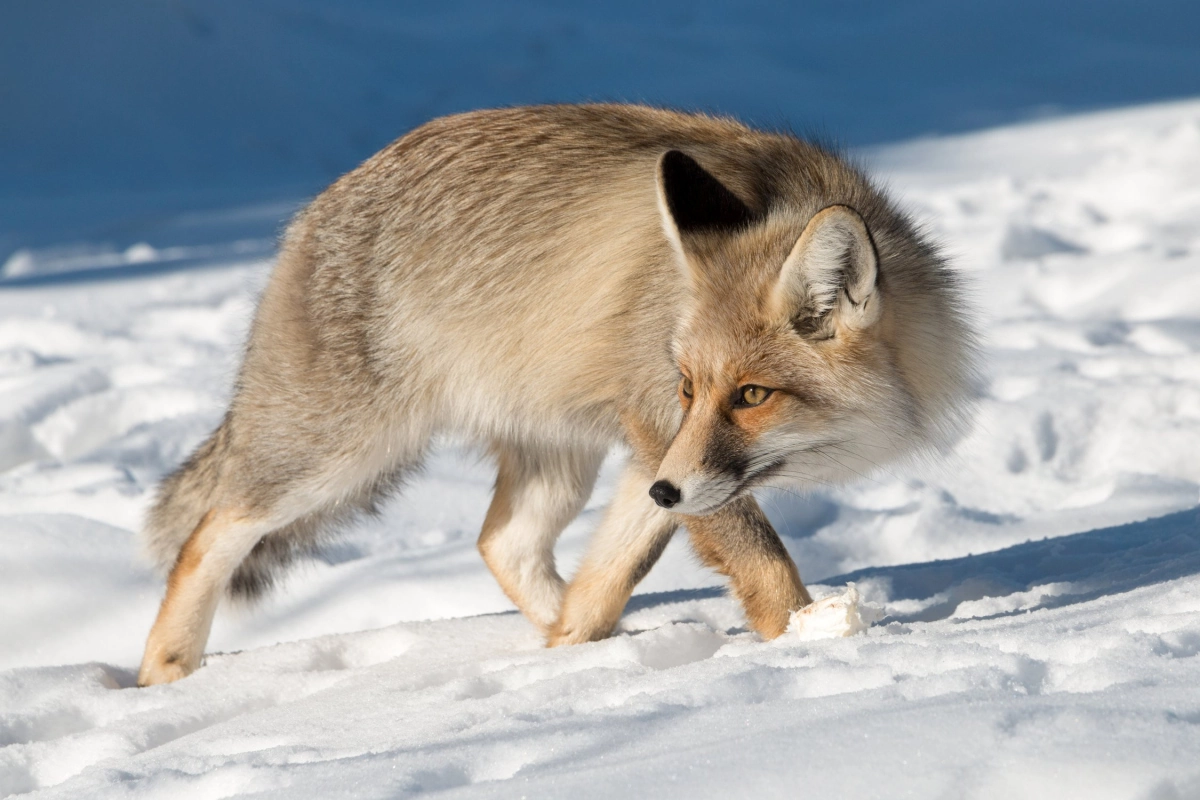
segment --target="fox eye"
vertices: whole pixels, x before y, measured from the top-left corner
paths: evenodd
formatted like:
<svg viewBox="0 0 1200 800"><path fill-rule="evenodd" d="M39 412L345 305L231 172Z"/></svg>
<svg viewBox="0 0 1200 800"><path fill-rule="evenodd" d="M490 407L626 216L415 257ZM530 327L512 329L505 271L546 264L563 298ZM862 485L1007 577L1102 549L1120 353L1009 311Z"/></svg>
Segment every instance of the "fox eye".
<svg viewBox="0 0 1200 800"><path fill-rule="evenodd" d="M691 380L686 377L683 377L680 382L679 391L685 398L690 399L693 397L693 386Z"/></svg>
<svg viewBox="0 0 1200 800"><path fill-rule="evenodd" d="M773 392L773 390L763 387L755 385L747 385L739 388L737 400L735 407L750 407L757 406L764 402Z"/></svg>

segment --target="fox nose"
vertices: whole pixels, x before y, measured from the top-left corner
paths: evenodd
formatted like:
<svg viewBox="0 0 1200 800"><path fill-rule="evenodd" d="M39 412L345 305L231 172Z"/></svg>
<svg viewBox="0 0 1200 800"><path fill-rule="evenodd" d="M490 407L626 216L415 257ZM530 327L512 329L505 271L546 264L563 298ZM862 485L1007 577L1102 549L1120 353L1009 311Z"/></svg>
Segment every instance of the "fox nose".
<svg viewBox="0 0 1200 800"><path fill-rule="evenodd" d="M652 485L649 491L650 495L657 505L664 508L671 508L679 503L681 497L680 490L667 480L659 480Z"/></svg>

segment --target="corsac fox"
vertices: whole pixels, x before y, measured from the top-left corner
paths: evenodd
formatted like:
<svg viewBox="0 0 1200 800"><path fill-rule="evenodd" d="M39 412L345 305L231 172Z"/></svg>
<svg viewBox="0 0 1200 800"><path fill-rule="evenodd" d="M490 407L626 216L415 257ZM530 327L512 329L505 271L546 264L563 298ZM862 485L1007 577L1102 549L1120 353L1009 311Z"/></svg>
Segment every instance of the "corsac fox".
<svg viewBox="0 0 1200 800"><path fill-rule="evenodd" d="M407 134L329 187L292 220L256 314L228 411L219 427L162 486L146 522L146 543L170 578L138 675L142 685L173 681L198 668L219 596L254 597L270 585L277 567L318 546L329 529L372 507L416 470L436 436L478 443L495 457L499 474L477 547L505 592L553 646L601 639L612 632L631 593L681 525L704 562L726 576L753 629L768 639L784 632L791 612L811 602L797 569L751 493L760 486L824 486L949 440L964 424L974 381L975 341L957 279L934 248L861 172L827 150L789 135L756 131L729 119L614 104L493 109L436 119ZM605 454L618 443L630 451L619 489L570 583L555 571L554 541L586 502Z"/></svg>

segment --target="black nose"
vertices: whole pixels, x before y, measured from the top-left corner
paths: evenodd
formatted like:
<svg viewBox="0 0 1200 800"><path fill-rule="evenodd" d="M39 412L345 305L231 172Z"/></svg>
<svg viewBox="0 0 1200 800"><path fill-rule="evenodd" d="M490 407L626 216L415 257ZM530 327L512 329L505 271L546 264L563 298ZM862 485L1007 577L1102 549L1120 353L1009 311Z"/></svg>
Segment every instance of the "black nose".
<svg viewBox="0 0 1200 800"><path fill-rule="evenodd" d="M671 508L679 503L681 497L679 489L667 480L659 480L652 485L649 491L650 495L657 505L664 508Z"/></svg>

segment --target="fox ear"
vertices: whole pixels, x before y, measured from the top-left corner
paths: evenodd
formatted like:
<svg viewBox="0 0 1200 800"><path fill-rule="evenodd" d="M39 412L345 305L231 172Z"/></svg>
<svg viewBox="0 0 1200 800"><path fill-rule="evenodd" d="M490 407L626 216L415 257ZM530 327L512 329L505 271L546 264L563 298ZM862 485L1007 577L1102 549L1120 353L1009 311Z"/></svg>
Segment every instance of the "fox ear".
<svg viewBox="0 0 1200 800"><path fill-rule="evenodd" d="M786 316L800 335L831 339L840 325L862 330L878 320L880 304L877 291L877 255L866 225L860 215L849 206L835 205L821 210L810 220L784 263L772 296L772 304L778 313Z"/></svg>
<svg viewBox="0 0 1200 800"><path fill-rule="evenodd" d="M731 232L750 226L755 216L744 202L691 157L675 149L664 153L658 163L657 175L659 207L666 233L681 255L684 249L683 239L690 233Z"/></svg>

